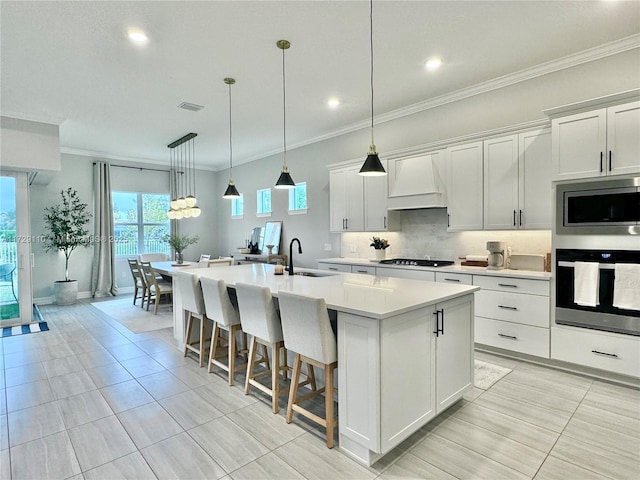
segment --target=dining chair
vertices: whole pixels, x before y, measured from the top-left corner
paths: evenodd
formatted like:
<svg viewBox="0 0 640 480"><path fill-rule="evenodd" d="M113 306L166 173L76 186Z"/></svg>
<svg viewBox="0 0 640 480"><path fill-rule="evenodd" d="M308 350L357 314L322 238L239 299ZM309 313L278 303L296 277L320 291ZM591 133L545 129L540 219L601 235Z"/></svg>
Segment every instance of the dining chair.
<svg viewBox="0 0 640 480"><path fill-rule="evenodd" d="M138 292L141 291L141 308L144 308L144 304L146 299L147 291L147 286L145 278L139 263L136 258L128 258L127 260L129 265L133 280L134 284L134 295L133 302L134 306L138 297Z"/></svg>
<svg viewBox="0 0 640 480"><path fill-rule="evenodd" d="M149 309L150 303L153 297L155 303L154 308L154 313L156 316L161 297L164 295L172 295L173 291L173 287L172 283L158 278L156 273L152 266L150 261L144 261L140 263L147 286L147 312Z"/></svg>
<svg viewBox="0 0 640 480"><path fill-rule="evenodd" d="M334 372L337 367L337 348L336 337L332 329L327 307L324 299L279 290L278 295L284 344L288 350L295 352L294 362L286 418L287 423L291 423L294 411L321 425L326 428L326 443L328 448L334 448L334 429L337 425L337 420L334 416ZM324 387L298 397L299 381L302 362L324 368L325 383ZM325 415L324 419L299 405L303 402L324 392L325 399Z"/></svg>

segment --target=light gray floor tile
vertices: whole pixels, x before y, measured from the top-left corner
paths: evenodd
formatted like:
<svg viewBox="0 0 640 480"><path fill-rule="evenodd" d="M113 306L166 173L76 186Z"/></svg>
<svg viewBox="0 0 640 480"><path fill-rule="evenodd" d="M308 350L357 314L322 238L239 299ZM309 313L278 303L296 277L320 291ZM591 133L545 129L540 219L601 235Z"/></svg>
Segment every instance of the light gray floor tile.
<svg viewBox="0 0 640 480"><path fill-rule="evenodd" d="M0 478L5 479L11 479L11 460L10 453L8 449L0 451Z"/></svg>
<svg viewBox="0 0 640 480"><path fill-rule="evenodd" d="M544 391L540 389L524 385L518 383L510 382L506 376L491 388L491 392L528 403L552 410L556 410L571 414L575 411L579 403L579 400L571 400L563 398L558 398L548 394Z"/></svg>
<svg viewBox="0 0 640 480"><path fill-rule="evenodd" d="M208 422L223 415L223 413L214 407L212 403L207 401L201 396L192 391L188 391L174 396L162 399L158 401L167 412L186 430L188 430L200 425Z"/></svg>
<svg viewBox="0 0 640 480"><path fill-rule="evenodd" d="M89 340L85 340L67 343L69 347L73 352L76 355L96 350L102 349L104 348L96 339L92 338Z"/></svg>
<svg viewBox="0 0 640 480"><path fill-rule="evenodd" d="M79 359L76 355L75 355L42 362L49 378L57 376L84 370L84 368Z"/></svg>
<svg viewBox="0 0 640 480"><path fill-rule="evenodd" d="M8 425L8 417L5 413L0 416L0 450L4 450L9 448Z"/></svg>
<svg viewBox="0 0 640 480"><path fill-rule="evenodd" d="M96 337L97 341L101 344L103 348L107 348L117 346L126 345L131 343L127 338L120 334L115 333L113 334L109 334L104 336Z"/></svg>
<svg viewBox="0 0 640 480"><path fill-rule="evenodd" d="M45 379L48 378L42 362L39 362L28 365L5 369L5 379L6 387L10 387Z"/></svg>
<svg viewBox="0 0 640 480"><path fill-rule="evenodd" d="M6 390L4 389L0 389L0 414L5 414L7 413L7 409Z"/></svg>
<svg viewBox="0 0 640 480"><path fill-rule="evenodd" d="M74 448L83 472L89 470L136 451L136 447L116 417L111 416L68 430Z"/></svg>
<svg viewBox="0 0 640 480"><path fill-rule="evenodd" d="M534 449L504 436L452 417L437 428L434 433L450 441L474 451L499 463L533 478L546 456L546 452Z"/></svg>
<svg viewBox="0 0 640 480"><path fill-rule="evenodd" d="M452 476L412 454L408 453L393 464L378 477L381 480L400 480L413 479L436 480L455 480L456 477Z"/></svg>
<svg viewBox="0 0 640 480"><path fill-rule="evenodd" d="M588 384L579 387L571 385L558 379L533 371L529 371L517 369L509 374L505 380L510 382L544 391L545 395L551 395L556 398L568 399L574 402L579 402L583 399L589 388Z"/></svg>
<svg viewBox="0 0 640 480"><path fill-rule="evenodd" d="M63 419L55 401L41 405L8 413L8 420L10 440L11 447L44 437L65 430Z"/></svg>
<svg viewBox="0 0 640 480"><path fill-rule="evenodd" d="M579 466L605 476L616 479L625 479L640 478L640 463L637 457L633 459L609 450L604 450L571 437L566 436L562 436L558 441L550 454L552 456Z"/></svg>
<svg viewBox="0 0 640 480"><path fill-rule="evenodd" d="M208 401L215 405L217 409L227 414L239 409L253 404L258 401L256 397L252 395L245 395L239 386L229 386L224 380L217 378L217 379L201 387L193 389L194 391Z"/></svg>
<svg viewBox="0 0 640 480"><path fill-rule="evenodd" d="M328 449L323 441L308 433L307 433L273 451L279 457L299 472L304 472L305 478L321 480L332 478L367 479L374 478L377 474L354 462L340 452L338 448Z"/></svg>
<svg viewBox="0 0 640 480"><path fill-rule="evenodd" d="M84 479L89 480L157 480L153 472L139 452L135 452L91 470L84 473Z"/></svg>
<svg viewBox="0 0 640 480"><path fill-rule="evenodd" d="M47 361L68 356L71 356L75 354L66 342L62 339L59 341L61 342L54 345L46 345L40 348L39 353L40 357L42 361Z"/></svg>
<svg viewBox="0 0 640 480"><path fill-rule="evenodd" d="M49 382L55 397L58 399L86 392L97 388L91 378L86 371L80 371L50 378Z"/></svg>
<svg viewBox="0 0 640 480"><path fill-rule="evenodd" d="M176 348L170 345L163 341L157 338L150 338L136 343L138 347L144 351L148 354L151 354L166 351L172 351Z"/></svg>
<svg viewBox="0 0 640 480"><path fill-rule="evenodd" d="M630 399L621 397L617 397L615 402L611 402L611 394L600 392L596 390L590 390L585 397L582 403L584 405L594 407L606 411L626 416L636 420L640 420L640 402Z"/></svg>
<svg viewBox="0 0 640 480"><path fill-rule="evenodd" d="M136 380L156 399L159 399L175 395L190 390L190 388L169 371L163 369L163 371L149 375L140 377Z"/></svg>
<svg viewBox="0 0 640 480"><path fill-rule="evenodd" d="M154 401L154 399L135 380L132 380L101 388L100 391L115 413L119 413L126 410Z"/></svg>
<svg viewBox="0 0 640 480"><path fill-rule="evenodd" d="M136 378L159 372L165 371L165 368L160 364L154 360L149 356L147 355L143 357L137 357L120 362L123 367L128 370L131 375Z"/></svg>
<svg viewBox="0 0 640 480"><path fill-rule="evenodd" d="M118 418L133 440L139 450L160 441L176 435L184 431L176 421L158 404L154 402L118 414Z"/></svg>
<svg viewBox="0 0 640 480"><path fill-rule="evenodd" d="M270 450L244 430L226 417L222 417L188 431L189 435L227 472L235 470L265 454Z"/></svg>
<svg viewBox="0 0 640 480"><path fill-rule="evenodd" d="M4 368L12 368L30 364L42 362L37 350L26 350L24 351L18 351L14 353L7 353L5 350L4 357Z"/></svg>
<svg viewBox="0 0 640 480"><path fill-rule="evenodd" d="M423 460L460 479L468 480L524 480L530 477L497 462L476 452L448 440L434 433L413 448L410 452Z"/></svg>
<svg viewBox="0 0 640 480"><path fill-rule="evenodd" d="M7 408L9 412L15 411L20 409L27 408L50 402L55 399L48 380L40 380L38 381L29 383L6 389Z"/></svg>
<svg viewBox="0 0 640 480"><path fill-rule="evenodd" d="M94 390L77 395L71 396L61 399L57 402L67 429L95 421L96 420L113 415L114 413L101 394L98 390Z"/></svg>
<svg viewBox="0 0 640 480"><path fill-rule="evenodd" d="M637 438L640 438L640 421L632 419L629 417L590 406L582 403L578 408L571 419L579 420L603 427L610 430Z"/></svg>
<svg viewBox="0 0 640 480"><path fill-rule="evenodd" d="M561 433L571 417L570 413L551 410L516 399L497 394L491 390L483 394L474 401L474 404L499 412L538 426L548 429L557 433Z"/></svg>
<svg viewBox="0 0 640 480"><path fill-rule="evenodd" d="M81 472L78 461L67 432L61 432L17 446L10 449L11 459L11 473L13 479L65 479Z"/></svg>
<svg viewBox="0 0 640 480"><path fill-rule="evenodd" d="M625 455L635 459L640 463L640 439L635 437L622 434L603 427L572 418L562 435L572 437L597 447L605 449ZM635 421L630 420L630 423Z"/></svg>
<svg viewBox="0 0 640 480"><path fill-rule="evenodd" d="M479 396L485 391L474 386L469 393L465 394L462 398L468 402L472 402Z"/></svg>
<svg viewBox="0 0 640 480"><path fill-rule="evenodd" d="M230 474L230 478L234 480L278 479L285 480L291 480L298 479L303 480L306 478L294 469L274 453L269 453L235 471Z"/></svg>
<svg viewBox="0 0 640 480"><path fill-rule="evenodd" d="M95 368L87 371L98 388L101 388L134 379L127 370L118 363L115 363Z"/></svg>
<svg viewBox="0 0 640 480"><path fill-rule="evenodd" d="M595 473L578 466L551 456L549 456L544 463L535 477L535 480L567 480L571 479L582 480L605 480L608 478Z"/></svg>
<svg viewBox="0 0 640 480"><path fill-rule="evenodd" d="M162 365L167 369L173 369L193 364L193 359L184 357L182 352L176 349L169 351L170 350L165 350L151 353L150 356L155 360Z"/></svg>
<svg viewBox="0 0 640 480"><path fill-rule="evenodd" d="M187 365L171 369L169 371L190 387L193 389L200 387L216 380L217 380L217 376L207 373L206 365L201 368L198 366L197 362L191 359L194 365Z"/></svg>
<svg viewBox="0 0 640 480"><path fill-rule="evenodd" d="M109 364L115 363L118 361L105 349L101 349L88 352L77 355L81 363L85 369L90 369Z"/></svg>
<svg viewBox="0 0 640 480"><path fill-rule="evenodd" d="M479 405L471 404L467 408L463 409L455 414L454 418L473 424L509 438L535 449L547 453L551 450L560 434L504 414L494 410L488 409Z"/></svg>
<svg viewBox="0 0 640 480"><path fill-rule="evenodd" d="M108 348L109 353L120 362L123 361L146 355L146 353L142 350L135 344L131 343L132 344L127 344Z"/></svg>
<svg viewBox="0 0 640 480"><path fill-rule="evenodd" d="M519 372L527 372L532 373L539 377L558 382L561 384L568 385L575 387L588 389L594 382L592 378L559 370L552 368L525 362L521 362L515 369Z"/></svg>
<svg viewBox="0 0 640 480"><path fill-rule="evenodd" d="M290 441L306 432L300 425L295 423L287 424L283 410L280 414L273 414L271 408L261 403L257 403L228 414L229 419L240 426L267 447L272 450Z"/></svg>
<svg viewBox="0 0 640 480"><path fill-rule="evenodd" d="M143 456L159 480L173 480L177 478L182 478L191 480L204 479L216 479L224 477L226 473L186 432L155 444L142 450Z"/></svg>
<svg viewBox="0 0 640 480"><path fill-rule="evenodd" d="M501 366L505 368L514 369L518 367L522 362L518 360L511 358L500 356L485 352L475 351L474 356L475 359Z"/></svg>
<svg viewBox="0 0 640 480"><path fill-rule="evenodd" d="M635 401L637 405L640 404L640 390L634 388L618 385L596 380L594 381L590 391L596 393L606 394L631 401Z"/></svg>

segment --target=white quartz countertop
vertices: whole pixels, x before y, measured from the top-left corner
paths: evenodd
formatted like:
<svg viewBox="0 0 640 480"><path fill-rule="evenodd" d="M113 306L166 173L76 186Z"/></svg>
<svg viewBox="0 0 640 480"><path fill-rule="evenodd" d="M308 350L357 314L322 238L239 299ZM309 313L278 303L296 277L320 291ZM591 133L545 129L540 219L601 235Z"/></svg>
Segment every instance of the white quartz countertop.
<svg viewBox="0 0 640 480"><path fill-rule="evenodd" d="M268 286L275 298L281 290L324 298L328 308L340 311L377 319L382 319L431 305L477 291L480 287L430 282L425 281L347 273L337 273L301 268L294 270L298 272L310 272L323 276L315 277L296 275L290 276L286 271L284 275L274 275L274 265L256 263L229 267L195 268L182 269L182 272L224 280L230 288L239 282Z"/></svg>
<svg viewBox="0 0 640 480"><path fill-rule="evenodd" d="M384 264L380 264L379 262L361 258L326 258L322 259L318 259L317 262L354 265L373 266L380 269L385 268L415 270L424 271L447 272L504 277L549 280L551 279L551 273L537 271L504 269L500 270L490 270L485 267L475 267L455 265L440 267L420 267L404 265Z"/></svg>

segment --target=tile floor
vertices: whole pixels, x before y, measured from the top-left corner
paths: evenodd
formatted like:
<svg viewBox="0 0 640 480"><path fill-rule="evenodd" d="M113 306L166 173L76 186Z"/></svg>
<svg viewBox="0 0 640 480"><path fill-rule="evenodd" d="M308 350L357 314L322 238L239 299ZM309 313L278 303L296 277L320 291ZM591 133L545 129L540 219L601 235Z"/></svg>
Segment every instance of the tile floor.
<svg viewBox="0 0 640 480"><path fill-rule="evenodd" d="M244 395L239 384L229 388L222 374L209 374L191 358L185 359L173 346L170 329L135 335L85 302L71 307L47 306L40 308L52 331L1 339L0 350L0 479L183 479L214 478L235 479L432 479L640 479L640 391L500 357L477 353L479 359L514 369L487 391L477 389L439 418L430 423L369 469L346 458L338 449L326 449L322 431L300 420L287 426L283 412L272 416L267 399L259 394Z"/></svg>

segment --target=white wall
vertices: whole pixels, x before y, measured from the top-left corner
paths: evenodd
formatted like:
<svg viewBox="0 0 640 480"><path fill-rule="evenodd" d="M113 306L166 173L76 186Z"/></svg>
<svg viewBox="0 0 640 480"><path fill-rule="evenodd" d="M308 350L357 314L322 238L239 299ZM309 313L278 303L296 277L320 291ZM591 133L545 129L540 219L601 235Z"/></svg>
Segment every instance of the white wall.
<svg viewBox="0 0 640 480"><path fill-rule="evenodd" d="M0 147L0 164L2 168L26 171L41 170L50 170L59 171L61 167L59 135L59 126L51 124L23 120L2 116L0 120L1 129L0 134L1 138Z"/></svg>

